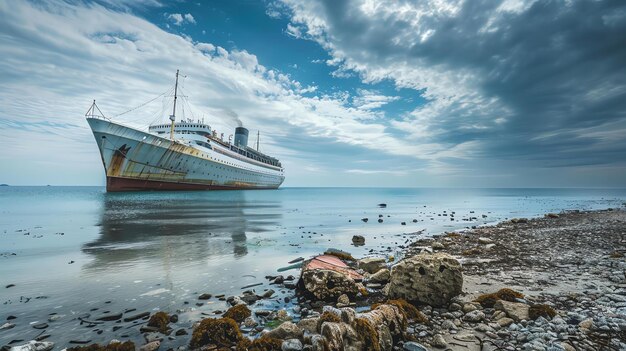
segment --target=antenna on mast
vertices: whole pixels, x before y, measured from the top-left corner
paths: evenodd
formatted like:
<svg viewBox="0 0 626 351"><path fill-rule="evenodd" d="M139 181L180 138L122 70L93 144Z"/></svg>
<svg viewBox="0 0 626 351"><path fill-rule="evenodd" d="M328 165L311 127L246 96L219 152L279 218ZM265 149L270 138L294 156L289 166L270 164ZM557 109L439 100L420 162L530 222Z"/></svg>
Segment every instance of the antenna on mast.
<svg viewBox="0 0 626 351"><path fill-rule="evenodd" d="M174 96L173 112L170 116L171 124L170 135L170 139L173 140L174 138L175 118L176 107L177 97L177 89L178 83L179 71L177 68L176 75L175 89Z"/></svg>
<svg viewBox="0 0 626 351"><path fill-rule="evenodd" d="M257 141L256 150L258 153L259 149L259 144L260 132L258 129L257 134Z"/></svg>

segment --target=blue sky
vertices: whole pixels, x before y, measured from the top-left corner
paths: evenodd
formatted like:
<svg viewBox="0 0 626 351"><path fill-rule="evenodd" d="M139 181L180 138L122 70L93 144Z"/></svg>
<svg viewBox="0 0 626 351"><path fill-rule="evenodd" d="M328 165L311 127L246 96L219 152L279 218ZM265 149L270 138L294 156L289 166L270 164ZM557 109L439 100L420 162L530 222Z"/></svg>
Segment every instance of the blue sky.
<svg viewBox="0 0 626 351"><path fill-rule="evenodd" d="M187 116L204 117L218 132L233 133L233 111L252 132L261 131L261 149L283 161L287 176L285 186L565 187L626 187L626 5L619 1L460 1L379 1L357 0L335 1L128 1L124 0L78 1L8 1L0 2L0 80L0 163L0 183L19 184L104 185L104 176L97 149L83 116L92 99L96 99L103 112L114 119L141 128L168 117L164 98L132 113L115 116L157 96L171 86L176 68L186 76L180 84L189 101Z"/></svg>

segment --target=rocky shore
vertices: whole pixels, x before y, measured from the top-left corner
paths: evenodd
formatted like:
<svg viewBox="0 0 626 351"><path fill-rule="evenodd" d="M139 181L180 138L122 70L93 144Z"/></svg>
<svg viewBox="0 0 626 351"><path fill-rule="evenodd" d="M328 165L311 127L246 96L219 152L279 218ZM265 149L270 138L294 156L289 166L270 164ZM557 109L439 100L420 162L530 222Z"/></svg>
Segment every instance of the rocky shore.
<svg viewBox="0 0 626 351"><path fill-rule="evenodd" d="M189 314L188 310L152 312L131 311L79 316L66 323L69 327L114 332L118 337L107 344L89 344L89 340L77 340L69 350L78 351L232 350L593 350L626 350L626 210L610 210L588 212L571 211L533 219L513 219L494 225L447 233L406 243L401 258L372 251L372 257L354 258L348 252L331 250L313 259L296 259L289 264L302 266L300 277L279 275L266 277L268 285L247 287L240 296L198 295L198 301L225 300L231 308L209 315ZM52 313L48 321L31 327L43 330L35 340L3 340L3 333L21 322L14 316L3 316L6 320L0 323L0 339L4 349L14 351L47 351L55 349L54 339L45 333L48 323L55 323L57 319ZM126 341L130 330L140 331L143 340L139 342ZM354 245L361 245L369 239L364 235L353 238ZM263 302L272 302L276 308L267 308Z"/></svg>

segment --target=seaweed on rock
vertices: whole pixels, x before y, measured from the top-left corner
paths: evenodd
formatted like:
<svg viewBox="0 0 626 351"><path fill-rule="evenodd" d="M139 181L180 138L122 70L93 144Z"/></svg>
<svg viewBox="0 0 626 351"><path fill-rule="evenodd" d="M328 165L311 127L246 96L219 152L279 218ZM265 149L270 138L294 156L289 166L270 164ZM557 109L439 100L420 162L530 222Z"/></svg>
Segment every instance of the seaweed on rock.
<svg viewBox="0 0 626 351"><path fill-rule="evenodd" d="M353 326L360 340L363 344L364 349L374 351L380 351L381 348L377 331L375 329L367 319L363 318L356 318L354 321Z"/></svg>
<svg viewBox="0 0 626 351"><path fill-rule="evenodd" d="M157 312L151 316L146 326L158 328L159 332L163 333L167 333L168 328L169 318L170 318L168 314L164 312Z"/></svg>
<svg viewBox="0 0 626 351"><path fill-rule="evenodd" d="M248 340L250 339L245 338L237 344L236 351L281 351L282 347L282 340L264 335L252 341Z"/></svg>
<svg viewBox="0 0 626 351"><path fill-rule="evenodd" d="M213 344L219 347L230 347L237 344L244 338L237 323L232 318L221 318L217 319L211 318L207 318L202 320L198 326L193 331L190 343L190 348L198 348L206 345Z"/></svg>
<svg viewBox="0 0 626 351"><path fill-rule="evenodd" d="M87 346L67 348L67 351L135 351L135 344L130 341L125 341L127 342L111 343L103 346L98 344L92 344Z"/></svg>
<svg viewBox="0 0 626 351"><path fill-rule="evenodd" d="M317 323L317 331L321 330L321 327L324 322L341 323L342 321L340 317L336 314L332 312L326 311L320 315L320 316Z"/></svg>
<svg viewBox="0 0 626 351"><path fill-rule="evenodd" d="M249 308L244 304L240 304L234 306L230 308L224 313L223 317L230 318L234 320L238 323L242 323L246 318L251 316L251 312Z"/></svg>
<svg viewBox="0 0 626 351"><path fill-rule="evenodd" d="M542 317L550 319L554 317L557 314L555 310L551 307L545 304L536 304L538 305L533 305L529 307L529 318L533 320L538 319L536 318Z"/></svg>
<svg viewBox="0 0 626 351"><path fill-rule="evenodd" d="M498 300L502 300L511 302L515 302L519 297L519 299L524 298L523 294L508 288L503 288L494 293L480 295L475 301L479 303L484 307L488 308L492 308Z"/></svg>
<svg viewBox="0 0 626 351"><path fill-rule="evenodd" d="M388 304L397 307L402 315L406 320L410 320L418 322L422 324L427 324L429 321L427 316L416 308L415 306L403 299L396 299L392 300L388 300L383 303L377 303L372 305L371 308L373 310L380 306L384 304Z"/></svg>

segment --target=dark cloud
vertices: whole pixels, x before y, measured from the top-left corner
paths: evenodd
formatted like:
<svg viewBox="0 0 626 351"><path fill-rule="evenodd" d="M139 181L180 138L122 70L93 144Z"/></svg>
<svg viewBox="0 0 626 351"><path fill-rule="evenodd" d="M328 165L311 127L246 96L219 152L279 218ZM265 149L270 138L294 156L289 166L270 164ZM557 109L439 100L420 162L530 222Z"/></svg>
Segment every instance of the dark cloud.
<svg viewBox="0 0 626 351"><path fill-rule="evenodd" d="M480 147L473 156L484 158L534 161L534 165L544 167L582 165L624 164L626 160L626 142L621 138L615 138L616 128L626 136L626 54L626 2L613 0L597 1L536 1L526 8L503 11L497 1L465 1L454 11L435 9L435 5L409 1L391 2L390 7L410 7L416 11L412 14L391 9L384 5L368 13L359 1L340 1L324 0L308 6L292 5L292 21L308 30L308 38L319 41L334 56L344 60L344 65L360 73L365 80L383 76L405 86L415 82L414 89L435 90L437 75L432 75L429 70L441 73L442 79L457 79L460 85L474 89L479 98L469 99L467 93L436 94L431 100L451 99L428 123L428 141L452 146L478 140ZM421 80L422 71L431 82ZM442 87L454 91L454 84ZM412 68L407 77L407 67Z"/></svg>

